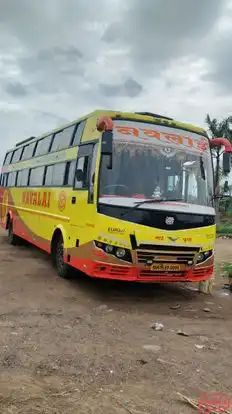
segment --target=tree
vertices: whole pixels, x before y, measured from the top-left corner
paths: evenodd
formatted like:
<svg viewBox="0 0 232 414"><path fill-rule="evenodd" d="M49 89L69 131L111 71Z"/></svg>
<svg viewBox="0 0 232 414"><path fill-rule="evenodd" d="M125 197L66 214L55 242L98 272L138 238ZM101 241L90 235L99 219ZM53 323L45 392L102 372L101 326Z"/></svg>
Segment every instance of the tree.
<svg viewBox="0 0 232 414"><path fill-rule="evenodd" d="M215 118L211 119L208 113L206 117L206 122L208 126L209 133L211 137L211 138L222 137L227 138L231 143L232 145L232 129L231 125L232 123L232 116L225 118L221 121L219 121ZM215 186L216 189L219 190L219 186L221 177L222 177L222 171L220 167L220 165L221 157L223 153L223 149L219 147L212 151L215 162L214 176Z"/></svg>

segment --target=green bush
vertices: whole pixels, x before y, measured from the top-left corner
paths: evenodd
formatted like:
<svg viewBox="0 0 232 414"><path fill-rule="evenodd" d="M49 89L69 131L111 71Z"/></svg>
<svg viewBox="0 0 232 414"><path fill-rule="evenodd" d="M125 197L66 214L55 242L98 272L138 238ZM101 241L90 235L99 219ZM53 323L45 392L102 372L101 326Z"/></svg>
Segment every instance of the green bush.
<svg viewBox="0 0 232 414"><path fill-rule="evenodd" d="M218 234L227 235L232 235L232 224L224 223L226 224L220 224L217 228L217 232Z"/></svg>
<svg viewBox="0 0 232 414"><path fill-rule="evenodd" d="M230 263L225 263L223 267L224 272L226 272L226 276L227 275L229 279L232 279L232 264Z"/></svg>

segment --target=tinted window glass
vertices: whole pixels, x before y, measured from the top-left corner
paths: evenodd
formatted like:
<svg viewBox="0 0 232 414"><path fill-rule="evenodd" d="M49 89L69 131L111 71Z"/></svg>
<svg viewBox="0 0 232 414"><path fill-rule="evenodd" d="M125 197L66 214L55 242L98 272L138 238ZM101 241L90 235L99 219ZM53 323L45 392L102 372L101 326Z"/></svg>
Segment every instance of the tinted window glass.
<svg viewBox="0 0 232 414"><path fill-rule="evenodd" d="M50 135L38 141L37 144L35 152L35 156L43 155L49 152L50 145L51 141L52 135Z"/></svg>
<svg viewBox="0 0 232 414"><path fill-rule="evenodd" d="M81 121L78 125L74 135L72 144L73 146L78 145L79 145L79 144L81 140L86 122L87 121Z"/></svg>
<svg viewBox="0 0 232 414"><path fill-rule="evenodd" d="M69 147L71 142L72 136L76 125L73 125L61 131L56 133L53 141L51 151L56 151Z"/></svg>
<svg viewBox="0 0 232 414"><path fill-rule="evenodd" d="M74 178L75 169L76 165L76 160L72 160L74 161L67 162L65 174L64 185L71 186L73 186Z"/></svg>
<svg viewBox="0 0 232 414"><path fill-rule="evenodd" d="M15 187L16 179L17 172L11 172L10 174L9 172L8 179L8 187L13 187L14 185Z"/></svg>
<svg viewBox="0 0 232 414"><path fill-rule="evenodd" d="M44 171L45 169L44 165L43 167L39 167L31 169L29 181L29 185L32 186L39 186L43 185Z"/></svg>
<svg viewBox="0 0 232 414"><path fill-rule="evenodd" d="M53 178L52 185L59 186L59 185L63 185L64 181L64 177L65 173L66 163L58 163L60 164L55 164L53 168Z"/></svg>
<svg viewBox="0 0 232 414"><path fill-rule="evenodd" d="M6 187L7 187L8 181L8 173L7 173L3 175L3 186Z"/></svg>
<svg viewBox="0 0 232 414"><path fill-rule="evenodd" d="M66 163L59 163L49 166L47 166L46 171L45 181L45 185L50 186L62 186L64 185L65 171L66 167Z"/></svg>
<svg viewBox="0 0 232 414"><path fill-rule="evenodd" d="M46 167L45 180L45 185L49 186L52 185L53 169L53 165L48 166Z"/></svg>
<svg viewBox="0 0 232 414"><path fill-rule="evenodd" d="M77 189L85 188L87 187L88 177L89 156L82 156L84 157L80 157L77 161L77 165L76 170L79 170L83 172L83 175L82 180L79 180L75 179L74 186Z"/></svg>
<svg viewBox="0 0 232 414"><path fill-rule="evenodd" d="M8 175L7 173L3 174L2 173L1 178L0 184L2 187L6 187L7 183L7 179Z"/></svg>
<svg viewBox="0 0 232 414"><path fill-rule="evenodd" d="M15 163L19 161L20 160L23 148L20 148L14 151L11 163Z"/></svg>
<svg viewBox="0 0 232 414"><path fill-rule="evenodd" d="M24 149L21 160L24 160L32 158L34 150L36 143L36 142L30 144L25 146Z"/></svg>
<svg viewBox="0 0 232 414"><path fill-rule="evenodd" d="M6 165L10 164L12 155L12 152L11 152L7 154L6 155L4 163Z"/></svg>
<svg viewBox="0 0 232 414"><path fill-rule="evenodd" d="M29 170L27 169L25 169L18 172L17 185L18 186L27 186L28 184L28 180Z"/></svg>

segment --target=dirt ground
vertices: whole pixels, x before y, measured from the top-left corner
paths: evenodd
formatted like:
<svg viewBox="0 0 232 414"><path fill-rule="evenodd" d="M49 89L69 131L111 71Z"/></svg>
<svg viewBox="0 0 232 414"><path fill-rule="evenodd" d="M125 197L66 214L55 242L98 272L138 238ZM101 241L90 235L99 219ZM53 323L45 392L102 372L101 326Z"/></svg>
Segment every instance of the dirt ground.
<svg viewBox="0 0 232 414"><path fill-rule="evenodd" d="M43 413L48 414L117 414L165 413L182 414L193 413L194 409L184 404L178 396L178 392L190 397L198 397L201 392L222 392L231 396L232 350L232 296L220 286L223 282L219 275L220 263L232 257L232 241L217 240L217 285L212 296L197 293L194 289L179 285L157 286L106 282L79 276L68 282L57 277L46 254L30 246L13 247L8 245L5 235L1 229L0 234L0 413L21 414ZM164 324L163 330L157 332L153 327L156 322ZM178 335L179 330L184 331L188 336Z"/></svg>

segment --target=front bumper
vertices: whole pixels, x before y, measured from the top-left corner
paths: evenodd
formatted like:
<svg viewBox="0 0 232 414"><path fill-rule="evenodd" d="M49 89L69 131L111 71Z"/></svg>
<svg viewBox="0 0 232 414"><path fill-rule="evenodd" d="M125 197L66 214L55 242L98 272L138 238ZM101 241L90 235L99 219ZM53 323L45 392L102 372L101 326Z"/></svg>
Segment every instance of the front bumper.
<svg viewBox="0 0 232 414"><path fill-rule="evenodd" d="M89 259L81 259L73 258L70 263L74 267L92 277L108 279L129 281L157 283L186 282L197 282L209 279L213 273L213 265L212 263L202 266L198 265L186 271L180 272L159 272L150 270L150 269L138 267L133 265L121 265L109 263L102 261L96 261Z"/></svg>

